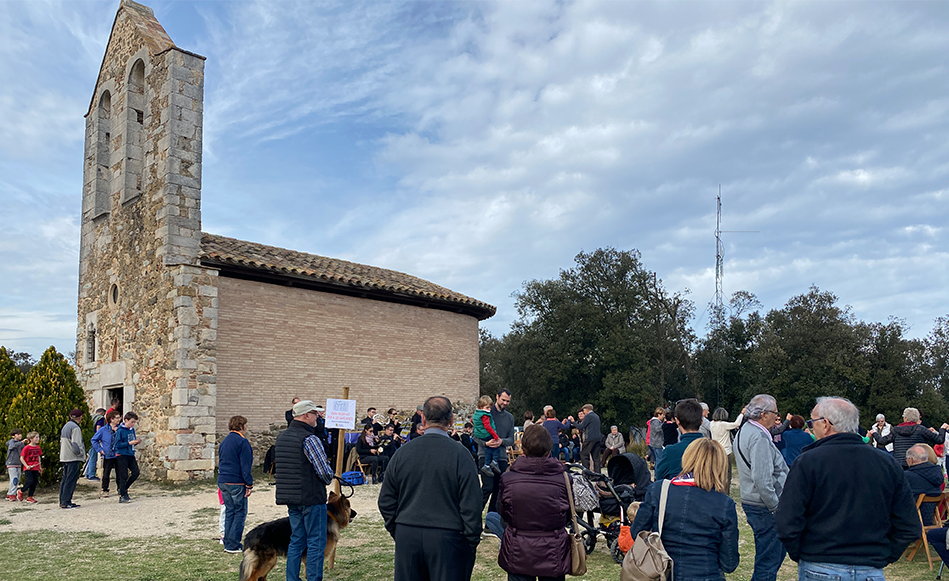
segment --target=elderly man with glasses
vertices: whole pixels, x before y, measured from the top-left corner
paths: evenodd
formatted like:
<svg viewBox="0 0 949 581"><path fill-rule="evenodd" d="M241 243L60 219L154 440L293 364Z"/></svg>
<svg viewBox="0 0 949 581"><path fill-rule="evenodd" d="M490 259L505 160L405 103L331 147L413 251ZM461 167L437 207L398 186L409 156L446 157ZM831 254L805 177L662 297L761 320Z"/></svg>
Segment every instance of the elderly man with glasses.
<svg viewBox="0 0 949 581"><path fill-rule="evenodd" d="M817 438L792 465L775 518L779 537L793 560L799 563L799 579L884 580L883 567L899 559L906 547L920 536L921 529L909 483L893 457L866 445L858 432L859 412L851 402L842 397L819 398L808 423Z"/></svg>
<svg viewBox="0 0 949 581"><path fill-rule="evenodd" d="M788 472L788 465L774 443L769 428L780 418L775 398L766 394L760 394L752 398L746 407L745 416L747 420L740 429L733 445L737 463L742 507L754 534L756 552L752 581L775 581L786 552L778 538L775 526L774 513L778 506Z"/></svg>

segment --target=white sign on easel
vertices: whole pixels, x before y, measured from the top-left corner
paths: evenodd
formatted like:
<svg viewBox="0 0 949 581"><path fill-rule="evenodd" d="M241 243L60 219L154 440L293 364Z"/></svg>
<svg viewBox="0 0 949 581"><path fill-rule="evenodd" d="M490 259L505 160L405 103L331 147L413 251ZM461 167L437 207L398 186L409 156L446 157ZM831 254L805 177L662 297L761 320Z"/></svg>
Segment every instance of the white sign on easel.
<svg viewBox="0 0 949 581"><path fill-rule="evenodd" d="M347 430L354 430L356 421L356 400L332 399L327 399L326 406L325 424L326 428L335 428Z"/></svg>

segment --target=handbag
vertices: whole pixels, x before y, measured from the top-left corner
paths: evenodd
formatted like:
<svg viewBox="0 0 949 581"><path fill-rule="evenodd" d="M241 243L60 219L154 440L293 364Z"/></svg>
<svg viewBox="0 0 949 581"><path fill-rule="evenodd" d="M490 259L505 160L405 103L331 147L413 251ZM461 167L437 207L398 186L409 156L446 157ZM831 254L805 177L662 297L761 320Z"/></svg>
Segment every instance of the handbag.
<svg viewBox="0 0 949 581"><path fill-rule="evenodd" d="M573 522L573 533L570 537L570 545L571 567L570 574L573 576L581 576L585 574L587 570L586 563L586 551L579 531L574 503L572 488L570 478L568 473L564 472L568 498L570 506L570 511Z"/></svg>
<svg viewBox="0 0 949 581"><path fill-rule="evenodd" d="M576 506L581 511L596 511L599 507L599 496L596 492L593 487L582 475L576 474L570 475L573 485L572 487L573 491L571 498L575 500Z"/></svg>
<svg viewBox="0 0 949 581"><path fill-rule="evenodd" d="M639 532L631 549L627 552L622 564L620 581L665 581L672 578L673 563L671 558L665 550L661 540L661 536L668 497L668 492L671 481L663 480L659 507L658 532L643 531Z"/></svg>

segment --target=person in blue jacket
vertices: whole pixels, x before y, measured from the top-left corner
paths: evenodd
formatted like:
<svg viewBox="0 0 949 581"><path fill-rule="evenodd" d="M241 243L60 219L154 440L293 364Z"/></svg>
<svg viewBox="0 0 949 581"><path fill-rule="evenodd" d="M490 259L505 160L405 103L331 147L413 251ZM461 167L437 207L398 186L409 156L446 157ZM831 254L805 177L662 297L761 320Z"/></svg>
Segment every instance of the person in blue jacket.
<svg viewBox="0 0 949 581"><path fill-rule="evenodd" d="M116 410L110 410L105 417L105 424L96 431L91 440L91 444L95 454L102 455L102 464L103 468L99 498L108 498L109 494L110 481L112 472L116 469L115 453L112 444L116 431L122 419L121 413Z"/></svg>
<svg viewBox="0 0 949 581"><path fill-rule="evenodd" d="M814 436L804 431L805 419L799 415L792 415L789 421L790 428L784 431L781 435L783 441L785 445L781 451L784 458L789 467L801 453L805 447L815 442Z"/></svg>
<svg viewBox="0 0 949 581"><path fill-rule="evenodd" d="M253 458L252 448L245 435L247 421L245 417L238 415L230 418L228 425L229 433L220 444L218 452L219 462L218 486L221 491L225 507L224 550L229 553L241 553L243 549L241 543L247 512L248 498L253 490L253 479L251 473Z"/></svg>
<svg viewBox="0 0 949 581"><path fill-rule="evenodd" d="M127 503L131 501L128 495L128 489L139 477L140 472L135 455L135 450L134 446L139 444L141 440L137 438L134 427L137 423L138 417L136 413L130 411L125 414L123 423L118 426L112 442L112 449L115 454L119 499L119 503Z"/></svg>
<svg viewBox="0 0 949 581"><path fill-rule="evenodd" d="M661 535L664 547L674 562L672 581L725 580L724 574L733 572L739 563L737 513L735 503L728 495L729 488L726 479L728 457L720 443L709 438L699 437L690 443L682 456L680 473L670 481ZM630 534L634 538L642 531L659 531L659 511L662 487L666 481L659 479L650 486L630 528Z"/></svg>

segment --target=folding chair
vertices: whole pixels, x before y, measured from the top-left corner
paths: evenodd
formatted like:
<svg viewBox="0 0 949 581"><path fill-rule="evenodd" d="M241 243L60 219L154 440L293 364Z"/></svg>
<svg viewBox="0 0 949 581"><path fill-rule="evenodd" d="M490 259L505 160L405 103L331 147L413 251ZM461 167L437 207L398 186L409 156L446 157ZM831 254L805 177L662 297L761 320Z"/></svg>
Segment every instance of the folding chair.
<svg viewBox="0 0 949 581"><path fill-rule="evenodd" d="M523 454L523 451L521 445L521 440L523 436L523 431L517 431L514 435L514 445L507 450L508 458L508 463L513 464L514 460L519 456Z"/></svg>
<svg viewBox="0 0 949 581"><path fill-rule="evenodd" d="M921 543L925 548L930 570L934 570L929 545L926 536L927 531L945 526L943 519L944 509L949 498L949 493L944 492L939 495L928 496L924 494L920 494L917 499L916 504L917 513L922 527L922 531L921 538L914 543L911 552L909 546L906 551L910 551L907 560L912 561L918 551ZM921 512L921 506L925 503L936 503L933 513L933 523L930 525L925 525Z"/></svg>
<svg viewBox="0 0 949 581"><path fill-rule="evenodd" d="M350 453L344 465L344 471L349 471L354 468L362 472L365 478L370 478L371 476L370 470L368 465L361 463L359 456L354 447L350 452Z"/></svg>
<svg viewBox="0 0 949 581"><path fill-rule="evenodd" d="M372 476L371 469L369 464L363 464L357 455L356 463L355 464L357 468L361 471L368 482Z"/></svg>

